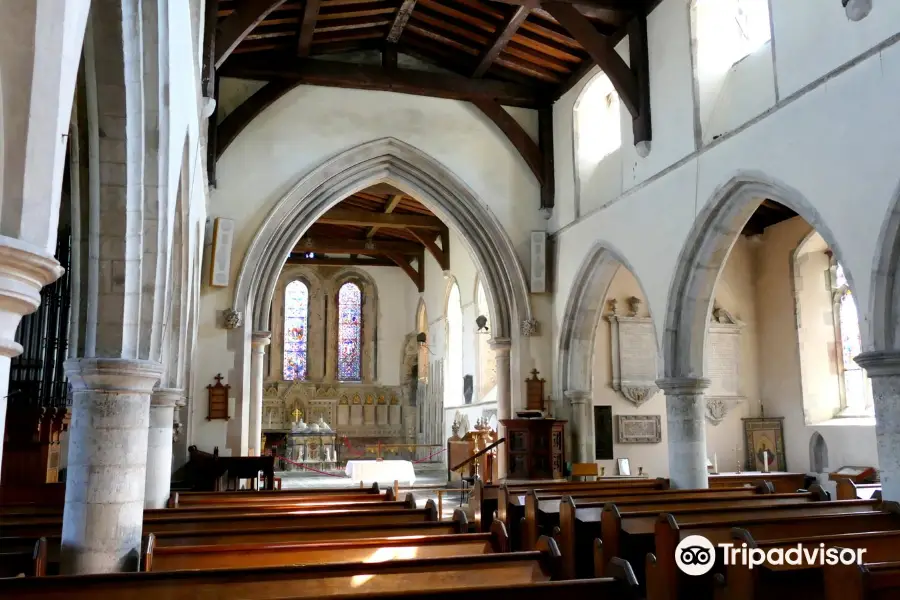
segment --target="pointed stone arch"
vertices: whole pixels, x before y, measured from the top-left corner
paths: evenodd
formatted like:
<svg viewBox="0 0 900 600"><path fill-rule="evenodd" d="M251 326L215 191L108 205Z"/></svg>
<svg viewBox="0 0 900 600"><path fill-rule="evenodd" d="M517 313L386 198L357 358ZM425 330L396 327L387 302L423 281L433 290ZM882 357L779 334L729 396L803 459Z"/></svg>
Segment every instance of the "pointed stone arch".
<svg viewBox="0 0 900 600"><path fill-rule="evenodd" d="M810 456L810 471L814 473L824 473L829 466L828 451L827 445L822 435L816 430L810 438L809 450Z"/></svg>
<svg viewBox="0 0 900 600"><path fill-rule="evenodd" d="M629 270L641 286L644 297L648 298L636 272L624 258L622 254L604 242L598 242L592 248L582 263L569 294L563 316L559 342L556 387L556 398L566 398L572 424L573 450L577 461L593 462L593 435L591 426L593 416L586 414L586 407L591 406L592 370L596 331L604 308L604 301L611 283L620 266Z"/></svg>

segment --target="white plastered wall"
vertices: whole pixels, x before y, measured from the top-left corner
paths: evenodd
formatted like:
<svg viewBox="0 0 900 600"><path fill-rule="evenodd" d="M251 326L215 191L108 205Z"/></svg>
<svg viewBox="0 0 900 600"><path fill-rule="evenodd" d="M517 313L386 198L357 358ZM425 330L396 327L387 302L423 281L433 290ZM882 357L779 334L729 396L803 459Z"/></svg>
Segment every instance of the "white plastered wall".
<svg viewBox="0 0 900 600"><path fill-rule="evenodd" d="M595 243L607 244L622 253L643 285L662 348L670 289L679 258L695 220L718 190L737 174L748 173L798 191L815 209L839 248L845 269L851 273L864 331L870 326L871 278L881 228L900 180L900 141L894 133L900 126L896 100L900 93L900 6L882 2L868 19L856 24L847 21L840 6L826 7L816 1L772 2L774 23L772 84L776 90L776 104L760 114L740 117L717 113L714 122L731 124L718 140L703 144L699 135L691 56L689 6L681 0L664 0L649 18L653 146L648 158L638 158L632 146L630 128L623 126L622 176L596 185L621 186L622 192L612 200L597 203L593 213L576 212L571 131L556 130L557 204L551 223L556 245L553 315L554 352L558 351L565 301L580 266ZM874 438L853 444L852 427L825 434L831 463L874 463ZM786 432L789 468L808 469L808 433ZM565 95L554 108L561 129L585 82ZM746 113L746 105L765 106L765 101L745 99L734 105ZM580 205L591 205L593 190L584 190ZM755 93L742 84L729 93ZM719 98L720 108L729 106L728 98ZM765 369L760 365L760 378L765 381ZM773 407L766 414L778 415Z"/></svg>
<svg viewBox="0 0 900 600"><path fill-rule="evenodd" d="M529 232L546 228L546 222L539 216L539 187L528 167L494 125L467 103L389 93L301 86L282 97L248 126L217 163L217 187L211 194L210 217L231 217L237 224L231 256L231 282L233 286L243 256L264 217L297 180L332 156L365 142L390 136L414 146L438 160L465 183L498 219L512 242L524 269L529 272ZM204 286L201 299L199 354L205 358L196 367L195 396L205 400L205 387L218 371L230 382L237 411L249 393L238 386L248 376L239 351L246 342L222 328L221 311L232 307L234 288L215 289ZM544 322L543 335L525 339L519 351L519 366L512 371L524 373L535 365L549 368L549 301L535 303L533 315ZM205 449L226 443L226 424L205 421L206 402L194 403L194 443ZM435 277L441 279L440 289L444 289L440 267L426 254L426 277L429 290ZM474 298L474 269L460 291L465 304ZM457 252L467 253L466 244L459 235L451 238L451 262ZM442 303L428 300L427 304L430 321L443 316ZM412 331L416 303L408 304L409 322L404 331ZM510 111L528 127L528 111ZM433 326L429 328L429 343L439 345L438 334ZM518 397L515 377L513 383L513 411ZM233 454L240 454L244 448L231 448Z"/></svg>

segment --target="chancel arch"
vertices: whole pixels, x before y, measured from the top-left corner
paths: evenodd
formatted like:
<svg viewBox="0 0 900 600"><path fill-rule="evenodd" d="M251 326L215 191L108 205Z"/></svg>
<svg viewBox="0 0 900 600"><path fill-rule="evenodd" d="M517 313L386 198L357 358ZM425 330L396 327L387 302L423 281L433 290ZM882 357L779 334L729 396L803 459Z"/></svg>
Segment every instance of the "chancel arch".
<svg viewBox="0 0 900 600"><path fill-rule="evenodd" d="M798 353L804 352L796 336L792 311L785 311L775 297L791 294L790 255L813 227L841 265L841 254L833 235L815 209L799 192L755 172L737 175L719 189L700 214L681 253L670 291L663 342L664 378L658 383L667 396L670 478L676 487L707 487L707 463L712 446L747 468L756 468L755 459L746 459L727 443L743 433L737 416L755 417L784 413L785 426L802 432L809 423L797 422L792 413L773 396L767 412L764 399L775 395L774 377L751 378L750 385L741 372L755 368L756 361L741 355L743 344L740 331L749 323L762 339L774 339L775 331L788 332L790 337L765 351L767 359L784 352L782 363L761 368L760 374L796 364L790 378L800 371ZM744 261L739 270L747 271L753 263L753 253L764 263L767 256L753 249L753 244L767 244L774 236L786 261L779 260L760 268L758 286L767 288L760 302L744 304L742 310L735 309L745 295L739 285L723 275L726 262ZM784 453L800 456L807 454L792 436ZM784 454L769 457L780 461L772 469L784 467ZM785 222L770 234L767 228L773 222ZM715 356L715 377L707 363ZM851 272L844 270L849 286L853 287ZM735 250L740 239L741 253Z"/></svg>
<svg viewBox="0 0 900 600"><path fill-rule="evenodd" d="M608 295L612 284L620 270L627 271L629 278L634 279L635 295L627 294L622 298L613 298L616 312L627 318L632 312L642 320L637 326L646 330L636 334L644 339L644 346L652 349L649 357L643 360L645 365L653 365L654 374L658 360L655 329L649 317L648 308L641 308L632 302L633 310L628 305L629 298L640 296L646 298L634 271L618 251L601 242L595 245L584 260L574 280L574 286L567 299L560 335L557 371L557 398L565 398L564 409L572 426L571 432L574 460L581 462L593 462L595 458L593 395L592 391L595 385L605 388L615 387L614 379L608 382L594 382L595 347L599 323L606 316L619 316L611 313ZM641 384L641 390L620 387L617 391L626 398L630 396L640 398L632 404L641 404L656 392L655 376L646 375L643 382L633 381L634 385ZM606 344L614 341L607 337Z"/></svg>

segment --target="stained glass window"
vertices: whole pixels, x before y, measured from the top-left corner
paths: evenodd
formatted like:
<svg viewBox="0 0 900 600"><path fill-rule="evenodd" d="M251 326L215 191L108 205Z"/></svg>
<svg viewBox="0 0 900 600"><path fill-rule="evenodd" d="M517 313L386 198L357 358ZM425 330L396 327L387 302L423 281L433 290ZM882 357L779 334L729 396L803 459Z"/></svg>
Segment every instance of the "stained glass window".
<svg viewBox="0 0 900 600"><path fill-rule="evenodd" d="M309 289L303 281L295 280L287 285L285 293L284 306L284 353L283 376L285 380L306 379L307 373L308 323Z"/></svg>
<svg viewBox="0 0 900 600"><path fill-rule="evenodd" d="M358 285L348 282L341 286L338 295L338 379L344 381L357 381L361 379L361 347L362 343L361 328L361 291Z"/></svg>

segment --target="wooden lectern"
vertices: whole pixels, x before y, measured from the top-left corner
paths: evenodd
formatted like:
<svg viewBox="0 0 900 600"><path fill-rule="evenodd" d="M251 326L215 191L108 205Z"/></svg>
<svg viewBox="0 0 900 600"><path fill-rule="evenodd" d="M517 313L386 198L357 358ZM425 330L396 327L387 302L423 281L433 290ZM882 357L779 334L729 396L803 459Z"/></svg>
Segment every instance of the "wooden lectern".
<svg viewBox="0 0 900 600"><path fill-rule="evenodd" d="M535 418L533 419L507 419L500 421L506 429L507 474L507 479L514 480L564 479L565 454L564 439L565 420Z"/></svg>

